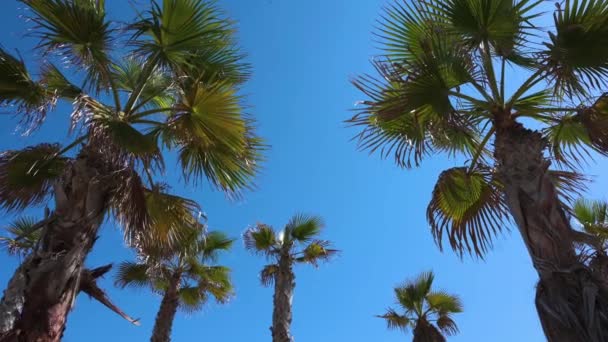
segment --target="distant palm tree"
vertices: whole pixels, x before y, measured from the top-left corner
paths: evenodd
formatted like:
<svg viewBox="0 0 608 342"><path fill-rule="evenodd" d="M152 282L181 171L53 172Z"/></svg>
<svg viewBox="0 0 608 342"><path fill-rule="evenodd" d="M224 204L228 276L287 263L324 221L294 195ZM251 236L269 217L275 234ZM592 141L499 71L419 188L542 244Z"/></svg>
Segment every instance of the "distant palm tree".
<svg viewBox="0 0 608 342"><path fill-rule="evenodd" d="M404 331L412 328L414 336L413 342L446 342L444 335L450 336L459 332L456 324L452 317L453 314L462 312L462 305L458 297L444 292L432 291L434 275L431 271L420 275L417 279L409 281L402 285L394 289L398 305L406 311L400 315L396 310L389 308L385 314L377 317L385 319L390 329L400 329Z"/></svg>
<svg viewBox="0 0 608 342"><path fill-rule="evenodd" d="M536 294L536 306L543 329L549 341L608 341L608 279L580 262L577 252L580 244L594 246L599 243L595 236L573 229L567 215L584 179L577 171L593 154L608 155L608 93L604 94L608 86L608 0L558 1L549 25L538 18L548 11L544 1L527 0L395 0L383 15L378 32L384 55L373 60L378 76L364 75L353 82L365 94L350 122L361 129L358 138L360 148L393 158L399 167L416 167L427 157L442 154L449 156L461 155L466 163L441 172L427 210L427 219L438 246L447 241L455 251L483 257L492 246L493 238L513 222L517 226L539 279Z"/></svg>
<svg viewBox="0 0 608 342"><path fill-rule="evenodd" d="M212 295L218 303L226 303L233 294L233 289L230 279L230 270L226 267L215 265L219 252L230 250L234 240L228 238L221 232L209 232L192 239L177 252L159 257L150 256L145 260L137 263L129 262L123 262L120 266L116 278L116 283L123 288L127 286L136 287L148 287L153 291L161 294L163 298L156 319L151 342L167 342L171 340L170 336L175 315L178 308L191 312L202 309Z"/></svg>
<svg viewBox="0 0 608 342"><path fill-rule="evenodd" d="M262 141L254 134L254 121L245 114L239 89L249 75L249 66L243 62L242 54L236 46L232 22L223 16L211 0L151 0L148 8L140 8L129 23L109 20L103 0L21 0L33 25L30 35L40 39L35 49L40 59L40 72L31 73L21 59L0 48L0 103L21 118L28 131L38 127L59 101L74 105L74 111L65 117L73 140L65 145L46 143L0 153L0 207L13 212L54 199L54 211L36 226L41 232L41 243L14 274L0 303L0 342L19 340L53 342L61 340L68 314L79 289L84 262L92 248L103 219L114 218L123 228L127 243L135 247L149 240L160 240L170 244L181 235L174 228L189 219L188 215L199 210L196 202L169 194L167 186L163 185L166 153L173 152L184 180L192 185L206 181L232 195L250 186L261 159Z"/></svg>
<svg viewBox="0 0 608 342"><path fill-rule="evenodd" d="M272 263L266 265L261 272L261 281L264 286L271 286L274 282L273 315L271 331L273 342L292 342L290 330L292 319L292 300L295 287L295 275L293 269L294 264L308 263L316 267L320 261L327 261L339 251L330 248L330 241L317 239L323 227L323 222L321 218L316 216L296 215L288 223L282 231L277 232L270 226L263 224L259 224L247 230L244 235L245 247L254 252L266 256Z"/></svg>

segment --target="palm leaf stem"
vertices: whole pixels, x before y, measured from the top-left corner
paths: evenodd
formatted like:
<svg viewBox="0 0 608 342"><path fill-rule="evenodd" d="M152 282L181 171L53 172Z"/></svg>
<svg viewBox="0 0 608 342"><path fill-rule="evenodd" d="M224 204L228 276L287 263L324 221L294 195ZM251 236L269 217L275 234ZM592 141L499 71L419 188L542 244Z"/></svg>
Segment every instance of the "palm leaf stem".
<svg viewBox="0 0 608 342"><path fill-rule="evenodd" d="M154 70L158 60L160 57L160 53L157 52L148 60L139 76L139 78L135 88L131 94L125 106L125 113L129 114L132 110L134 105L140 96L145 86L147 81Z"/></svg>
<svg viewBox="0 0 608 342"><path fill-rule="evenodd" d="M472 172L475 168L477 163L483 152L485 148L485 147L496 130L496 128L492 127L488 133L486 135L482 141L478 149L477 150L475 155L471 162L468 172Z"/></svg>
<svg viewBox="0 0 608 342"><path fill-rule="evenodd" d="M545 71L544 67L539 69L527 79L513 95L508 102L506 106L508 108L512 107L515 102L520 99L521 96L529 90L535 85L543 79L541 76Z"/></svg>
<svg viewBox="0 0 608 342"><path fill-rule="evenodd" d="M492 92L493 97L502 103L502 98L501 100L499 89L498 91L497 81L494 69L490 52L490 48L489 44L486 39L483 43L484 47L482 51L482 58L483 64L486 74L490 88Z"/></svg>

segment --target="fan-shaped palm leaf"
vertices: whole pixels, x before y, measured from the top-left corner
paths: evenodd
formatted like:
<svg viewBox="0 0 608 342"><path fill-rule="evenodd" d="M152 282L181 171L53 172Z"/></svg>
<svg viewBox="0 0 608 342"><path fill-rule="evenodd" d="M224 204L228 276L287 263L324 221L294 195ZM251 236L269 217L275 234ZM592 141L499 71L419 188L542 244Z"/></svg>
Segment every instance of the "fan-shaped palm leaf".
<svg viewBox="0 0 608 342"><path fill-rule="evenodd" d="M324 225L323 219L318 216L311 216L303 214L297 214L292 217L286 226L285 230L289 237L294 240L303 243L309 242L316 236L320 233Z"/></svg>
<svg viewBox="0 0 608 342"><path fill-rule="evenodd" d="M6 151L0 154L0 204L4 209L11 210L20 210L32 205L38 204L44 201L51 190L52 182L60 176L68 163L67 159L59 155L60 150L60 146L56 144L41 144L18 151Z"/></svg>
<svg viewBox="0 0 608 342"><path fill-rule="evenodd" d="M272 285L274 283L276 275L279 270L279 268L277 264L271 264L264 266L264 267L260 274L260 280L263 286L268 287Z"/></svg>
<svg viewBox="0 0 608 342"><path fill-rule="evenodd" d="M251 251L269 256L275 253L278 246L278 240L276 235L274 231L270 226L262 224L257 224L257 225L249 229L245 232L243 237L246 248Z"/></svg>
<svg viewBox="0 0 608 342"><path fill-rule="evenodd" d="M4 237L0 237L0 245L7 250L10 255L19 255L24 256L30 253L34 248L40 239L41 235L41 227L37 224L38 222L35 218L24 216L13 221L6 229L9 236Z"/></svg>
<svg viewBox="0 0 608 342"><path fill-rule="evenodd" d="M141 264L130 262L123 262L119 265L116 277L116 285L123 288L128 286L131 287L135 287L139 288L152 286L153 282L149 273L149 268L145 264Z"/></svg>
<svg viewBox="0 0 608 342"><path fill-rule="evenodd" d="M410 327L412 323L408 317L400 315L394 310L389 308L385 314L376 317L385 319L387 323L388 329L397 329L407 331Z"/></svg>
<svg viewBox="0 0 608 342"><path fill-rule="evenodd" d="M427 210L427 218L431 226L432 231L437 243L441 247L444 232L447 233L451 247L461 254L466 251L482 257L492 242L492 237L501 231L504 227L504 223L508 218L508 213L506 205L502 197L501 186L489 171L481 169L469 170L461 167L448 170L441 174L433 192L432 199Z"/></svg>
<svg viewBox="0 0 608 342"><path fill-rule="evenodd" d="M51 105L52 101L44 87L40 82L34 81L27 70L23 61L11 55L4 49L0 48L0 105L5 106L14 106L15 111L23 115L23 121L34 128L44 120L46 113Z"/></svg>
<svg viewBox="0 0 608 342"><path fill-rule="evenodd" d="M329 260L338 253L338 250L329 248L331 244L329 241L321 240L316 240L307 245L301 252L301 257L296 258L295 261L298 262L309 263L316 267L318 266L319 261L327 261Z"/></svg>
<svg viewBox="0 0 608 342"><path fill-rule="evenodd" d="M112 39L112 30L105 16L105 0L75 0L71 1L55 0L21 0L32 9L33 15L30 19L37 25L32 33L40 39L39 46L48 52L57 51L74 64L86 67L88 73L86 83L98 91L102 85L109 85L109 70L110 60L107 51Z"/></svg>
<svg viewBox="0 0 608 342"><path fill-rule="evenodd" d="M555 88L558 93L564 92L570 96L587 94L589 89L603 89L606 83L603 79L608 75L608 3L600 0L578 1L567 0L562 8L554 14L555 32L550 32L550 42L546 44L548 50L544 52L545 58L544 62L550 73L555 80Z"/></svg>
<svg viewBox="0 0 608 342"><path fill-rule="evenodd" d="M221 232L217 231L213 231L205 234L205 236L201 239L199 248L203 258L212 260L216 260L218 255L220 252L229 250L232 246L235 240L229 237L225 234Z"/></svg>

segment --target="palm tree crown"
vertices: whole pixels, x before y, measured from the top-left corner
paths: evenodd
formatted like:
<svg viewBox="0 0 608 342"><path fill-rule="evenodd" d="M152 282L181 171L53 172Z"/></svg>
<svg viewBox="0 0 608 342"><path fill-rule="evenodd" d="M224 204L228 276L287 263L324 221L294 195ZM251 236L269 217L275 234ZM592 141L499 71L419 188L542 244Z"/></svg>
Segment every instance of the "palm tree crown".
<svg viewBox="0 0 608 342"><path fill-rule="evenodd" d="M491 245L493 235L497 234L509 218L501 183L496 177L490 145L498 131L523 118L536 120L550 155L559 165L568 168L576 168L589 151L608 154L608 96L598 94L608 80L608 1L567 1L554 13L554 27L547 32L533 23L542 13L542 1L517 0L444 0L417 1L397 1L386 10L379 33L383 43L384 56L373 61L380 78L368 75L356 79L354 83L367 97L360 105L359 112L349 122L362 129L358 136L361 149L379 153L384 157L392 156L399 166L408 168L419 165L424 158L435 153L464 154L469 164L447 170L439 177L428 211L428 220L438 243L447 235L451 247L460 252L469 252L482 256ZM549 171L563 196L580 186L581 176L571 171ZM507 93L505 85L511 71L530 75L511 94Z"/></svg>
<svg viewBox="0 0 608 342"><path fill-rule="evenodd" d="M215 264L220 253L230 249L234 241L221 232L211 231L191 239L189 243L184 244L179 250L167 255L159 256L152 255L139 262L124 262L120 265L116 278L117 285L121 287L133 287L137 288L148 287L153 291L162 294L166 292L172 278L179 276L178 291L179 308L187 312L192 312L200 309L212 297L219 303L226 303L233 294L233 288L230 279L230 270L226 267Z"/></svg>
<svg viewBox="0 0 608 342"><path fill-rule="evenodd" d="M442 341L446 340L440 334L437 340L434 336L437 332L437 328L444 334L449 336L457 333L458 329L456 324L452 317L453 314L462 312L462 305L458 297L444 292L432 290L434 275L431 271L421 274L418 278L408 281L394 289L397 304L404 310L403 314L398 313L395 309L389 308L385 314L377 316L386 320L387 324L390 329L413 330L415 335L420 334L427 336L420 336L414 341Z"/></svg>
<svg viewBox="0 0 608 342"><path fill-rule="evenodd" d="M336 255L339 251L330 248L331 244L329 241L318 239L324 224L320 217L310 216L300 214L293 217L288 223L283 230L278 232L268 225L263 224L259 224L247 230L244 235L245 247L254 252L265 256L274 262L266 265L261 273L261 280L263 284L267 286L271 284L279 267L278 263L281 256L287 257L291 263L296 264L305 263L317 266L319 262L329 260L332 256Z"/></svg>
<svg viewBox="0 0 608 342"><path fill-rule="evenodd" d="M75 105L68 123L73 141L64 145L47 143L2 153L0 157L0 206L15 211L45 201L53 193L51 185L65 175L67 169L79 158L94 159L98 170L102 171L110 196L107 208L120 222L130 243L144 238L157 217L175 217L179 211L197 210L196 203L166 194L167 187L160 181L164 173L164 154L175 153L184 180L195 184L206 178L212 185L233 195L250 186L261 159L262 142L254 133L254 120L245 113L242 98L238 93L242 83L248 79L249 69L235 43L233 26L211 2L200 0L152 0L150 9L141 11L133 21L124 25L108 18L103 0L21 0L31 10L32 34L41 40L35 49L45 57L40 63L40 78L34 78L23 61L5 49L0 49L0 104L8 106L32 130L37 129L59 101ZM153 203L171 203L153 209L172 210L168 215L151 213ZM67 73L60 66L78 66Z"/></svg>

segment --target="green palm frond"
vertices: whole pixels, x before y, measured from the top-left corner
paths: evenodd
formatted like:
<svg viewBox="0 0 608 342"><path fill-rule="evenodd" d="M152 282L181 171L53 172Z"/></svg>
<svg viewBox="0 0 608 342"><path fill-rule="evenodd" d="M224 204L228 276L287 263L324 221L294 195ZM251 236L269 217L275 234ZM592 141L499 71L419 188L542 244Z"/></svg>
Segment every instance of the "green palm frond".
<svg viewBox="0 0 608 342"><path fill-rule="evenodd" d="M586 131L585 127L577 115L564 115L559 121L545 128L543 133L550 145L550 150L552 158L560 164L570 167L576 167L580 165L583 160L591 157L589 151L593 149L590 138Z"/></svg>
<svg viewBox="0 0 608 342"><path fill-rule="evenodd" d="M42 144L15 151L6 151L0 154L0 205L7 210L21 210L29 206L42 203L50 192L54 180L61 176L68 163L68 159L58 155L61 149L58 144Z"/></svg>
<svg viewBox="0 0 608 342"><path fill-rule="evenodd" d="M439 291L435 291L427 294L426 299L428 303L430 309L436 312L448 314L453 313L459 313L463 310L461 301L458 297L445 292Z"/></svg>
<svg viewBox="0 0 608 342"><path fill-rule="evenodd" d="M187 313L192 313L201 310L204 305L208 301L208 296L206 292L202 291L199 287L195 286L181 287L178 292L179 304L180 309Z"/></svg>
<svg viewBox="0 0 608 342"><path fill-rule="evenodd" d="M151 10L138 22L130 26L134 33L132 44L136 46L137 53L147 59L156 58L163 64L168 65L178 72L188 69L197 67L200 63L205 65L205 58L218 51L223 51L232 48L232 36L233 30L231 22L221 17L221 13L212 2L200 0L163 0L162 5L154 0ZM227 66L231 64L220 63Z"/></svg>
<svg viewBox="0 0 608 342"><path fill-rule="evenodd" d="M11 255L19 255L24 256L30 253L34 248L40 239L42 231L40 226L38 226L38 220L32 217L25 216L19 218L12 222L10 224L6 229L9 236L0 237L0 245Z"/></svg>
<svg viewBox="0 0 608 342"><path fill-rule="evenodd" d="M375 61L374 66L383 79L367 76L361 77L353 82L369 99L361 103L362 108L348 122L354 126L364 127L356 137L360 149L367 150L371 153L379 152L383 159L392 155L397 165L408 168L419 165L425 156L436 151L457 151L473 155L479 146L479 133L475 127L475 119L464 117L458 113L448 94L451 89L473 80L473 75L465 56L451 56L446 47L436 52L442 56L429 57L417 65L409 66L386 60ZM474 105L469 100L459 104L465 109ZM485 106L484 102L475 100L475 106ZM450 137L458 139L449 140Z"/></svg>
<svg viewBox="0 0 608 342"><path fill-rule="evenodd" d="M503 198L500 185L489 170L483 169L468 170L462 167L449 169L441 174L433 192L432 198L427 209L427 218L436 241L441 248L444 233L447 233L451 247L460 254L467 252L482 257L491 245L493 236L504 230L504 224L508 219L508 210Z"/></svg>
<svg viewBox="0 0 608 342"><path fill-rule="evenodd" d="M13 56L4 49L0 47L0 106L13 106L16 112L23 115L22 120L29 126L34 128L40 124L44 119L53 102L43 85L39 82L34 81L27 70L24 61Z"/></svg>
<svg viewBox="0 0 608 342"><path fill-rule="evenodd" d="M277 250L279 242L275 232L270 226L263 224L258 224L255 226L248 229L243 236L245 247L249 250L261 254L269 256L275 254Z"/></svg>
<svg viewBox="0 0 608 342"><path fill-rule="evenodd" d="M54 64L47 63L43 65L41 72L41 83L45 85L47 89L47 91L60 98L66 99L71 102L81 94L82 90L78 87L70 82L67 78Z"/></svg>
<svg viewBox="0 0 608 342"><path fill-rule="evenodd" d="M206 292L212 295L218 303L227 303L234 294L232 283L230 277L230 270L228 267L218 266L206 266L202 269L204 272L197 274L199 279L198 284L199 290Z"/></svg>
<svg viewBox="0 0 608 342"><path fill-rule="evenodd" d="M573 215L579 222L581 224L584 231L597 237L605 242L608 241L608 203L604 201L597 201L580 198L573 204Z"/></svg>
<svg viewBox="0 0 608 342"><path fill-rule="evenodd" d="M57 51L73 64L85 67L87 71L86 83L96 90L109 84L109 70L110 60L108 54L108 49L112 39L112 29L106 17L104 0L75 0L71 1L57 0L20 0L31 8L33 14L31 20L36 24L32 34L40 39L39 47L48 52Z"/></svg>
<svg viewBox="0 0 608 342"><path fill-rule="evenodd" d="M449 0L445 1L431 0L424 10L432 12L436 21L443 24L445 34L453 34L459 37L469 48L476 49L485 43L490 44L497 56L508 57L521 48L535 29L530 21L541 14L532 12L543 1L533 0L521 0L517 1L509 0Z"/></svg>
<svg viewBox="0 0 608 342"><path fill-rule="evenodd" d="M202 254L203 258L212 260L216 260L219 253L223 251L227 251L230 250L235 240L235 239L230 238L222 232L216 231L205 233L203 238L201 239L199 248Z"/></svg>
<svg viewBox="0 0 608 342"><path fill-rule="evenodd" d="M319 216L313 216L302 214L297 214L292 217L286 226L285 231L289 238L301 243L305 243L310 241L318 235L321 231L324 226L323 219Z"/></svg>
<svg viewBox="0 0 608 342"><path fill-rule="evenodd" d="M186 180L197 181L206 177L212 185L230 193L236 193L241 189L251 187L251 180L256 173L261 159L262 142L255 135L252 121L244 115L233 85L224 81L216 81L208 84L185 82L180 86L180 103L175 105L175 112L167 118L167 123L160 131L161 136L167 147L179 149L179 160Z"/></svg>
<svg viewBox="0 0 608 342"><path fill-rule="evenodd" d="M339 252L338 250L329 248L332 244L328 241L322 240L316 240L307 245L301 252L301 256L295 259L296 262L300 262L307 263L311 264L317 268L319 261L328 261Z"/></svg>
<svg viewBox="0 0 608 342"><path fill-rule="evenodd" d="M136 263L130 262L123 262L119 265L116 277L116 285L122 288L129 286L139 288L145 287L152 286L153 281L149 273L150 271L147 265L143 264Z"/></svg>
<svg viewBox="0 0 608 342"><path fill-rule="evenodd" d="M590 89L604 89L606 84L605 78L608 74L608 3L602 0L574 1L566 0L564 5L554 13L555 32L549 32L550 42L546 43L547 49L544 53L544 63L554 81L555 89L558 94L564 93L570 97L587 94Z"/></svg>
<svg viewBox="0 0 608 342"><path fill-rule="evenodd" d="M274 283L276 275L279 269L278 265L276 264L271 264L264 266L264 267L260 274L260 280L263 286L268 287L272 285Z"/></svg>
<svg viewBox="0 0 608 342"><path fill-rule="evenodd" d="M171 88L174 82L173 78L166 72L159 68L155 68L146 80L139 97L135 104L140 107L149 108L156 108L163 109L172 107L174 102L173 92ZM113 66L114 77L116 80L115 86L120 89L127 92L134 92L143 77L144 67L145 61L137 58L127 58L119 64Z"/></svg>
<svg viewBox="0 0 608 342"><path fill-rule="evenodd" d="M398 329L403 331L407 331L412 325L411 319L406 316L399 315L395 310L389 308L385 314L376 316L385 320L389 329Z"/></svg>

